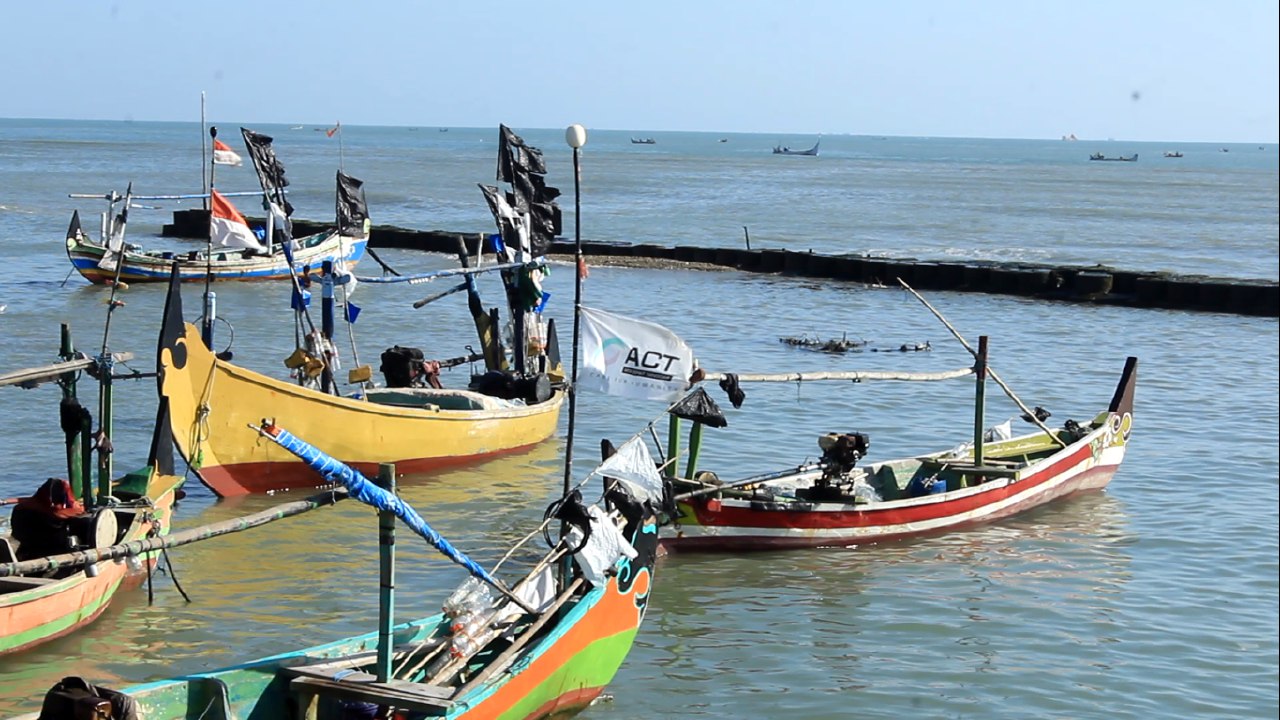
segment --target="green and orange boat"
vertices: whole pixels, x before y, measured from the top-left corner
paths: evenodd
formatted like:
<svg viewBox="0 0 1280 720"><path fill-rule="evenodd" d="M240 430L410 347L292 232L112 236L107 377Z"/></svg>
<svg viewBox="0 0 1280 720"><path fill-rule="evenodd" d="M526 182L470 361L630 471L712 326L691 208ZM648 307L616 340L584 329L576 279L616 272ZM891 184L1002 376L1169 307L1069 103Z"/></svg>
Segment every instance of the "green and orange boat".
<svg viewBox="0 0 1280 720"><path fill-rule="evenodd" d="M0 532L0 655L21 651L73 632L96 619L106 609L119 589L140 583L157 561L158 553L148 552L114 558L98 557L101 548L165 535L170 529L173 506L184 478L174 474L167 419L158 421L147 468L113 480L109 444L100 438L110 438L110 390L113 362L122 356L105 352L96 358L77 356L71 349L69 329L63 326L63 363L0 375L0 385L30 385L45 380L55 380L62 386L61 423L67 437L67 478L50 478L31 495L3 502L12 505L7 531ZM100 379L102 393L99 438L91 437L92 418L75 397L75 376L86 370ZM100 453L95 462L92 453L96 446ZM91 481L96 466L98 483Z"/></svg>

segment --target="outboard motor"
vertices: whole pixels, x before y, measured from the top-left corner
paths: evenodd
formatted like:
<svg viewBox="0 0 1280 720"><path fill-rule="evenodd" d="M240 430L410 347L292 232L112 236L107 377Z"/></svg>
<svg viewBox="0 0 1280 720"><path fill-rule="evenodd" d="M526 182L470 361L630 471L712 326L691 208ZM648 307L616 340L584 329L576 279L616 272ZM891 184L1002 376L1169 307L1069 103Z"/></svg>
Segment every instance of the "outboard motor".
<svg viewBox="0 0 1280 720"><path fill-rule="evenodd" d="M530 405L538 404L551 398L552 390L549 377L544 373L538 373L523 375L498 371L491 371L481 375L473 376L470 387L475 391L493 397L510 400L519 399Z"/></svg>
<svg viewBox="0 0 1280 720"><path fill-rule="evenodd" d="M421 349L396 345L384 351L381 355L381 364L379 369L383 375L388 388L399 388L412 387L421 384L419 380L424 373L424 355Z"/></svg>
<svg viewBox="0 0 1280 720"><path fill-rule="evenodd" d="M823 454L821 459L824 466L824 481L846 474L853 469L857 462L866 455L869 445L869 437L866 433L853 432L849 433L829 433L819 437L818 442Z"/></svg>

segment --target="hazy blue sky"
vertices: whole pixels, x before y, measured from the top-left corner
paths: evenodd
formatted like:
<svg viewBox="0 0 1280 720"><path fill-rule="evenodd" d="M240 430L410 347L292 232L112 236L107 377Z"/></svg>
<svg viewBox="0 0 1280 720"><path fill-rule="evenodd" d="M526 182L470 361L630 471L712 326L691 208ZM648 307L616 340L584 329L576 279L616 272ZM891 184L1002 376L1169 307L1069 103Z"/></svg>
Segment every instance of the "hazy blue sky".
<svg viewBox="0 0 1280 720"><path fill-rule="evenodd" d="M934 136L1102 139L1276 143L1279 135L1277 0L989 0L675 1L399 2L121 0L114 2L4 2L0 117L199 120L199 92L206 91L211 121L448 126L560 127L575 122L600 129Z"/></svg>

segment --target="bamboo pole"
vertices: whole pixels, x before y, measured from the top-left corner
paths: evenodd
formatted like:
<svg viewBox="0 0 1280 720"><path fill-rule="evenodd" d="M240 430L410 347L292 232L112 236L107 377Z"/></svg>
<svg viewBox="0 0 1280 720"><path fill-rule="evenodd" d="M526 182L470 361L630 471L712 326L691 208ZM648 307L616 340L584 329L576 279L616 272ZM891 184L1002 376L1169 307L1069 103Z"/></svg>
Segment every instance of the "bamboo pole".
<svg viewBox="0 0 1280 720"><path fill-rule="evenodd" d="M989 364L986 368L987 374L1002 390L1025 414L1029 419L1048 435L1050 439L1063 448L1067 447L1067 443L1060 438L1043 423L1017 396L1004 382ZM901 285L921 302L951 333L977 360L978 353L938 310L931 305L922 295L900 278L896 278Z"/></svg>
<svg viewBox="0 0 1280 720"><path fill-rule="evenodd" d="M0 386L14 385L51 380L69 373L87 369L93 366L98 362L98 358L85 357L33 368L29 368L0 374ZM133 359L134 355L129 352L110 353L110 358L118 364Z"/></svg>
<svg viewBox="0 0 1280 720"><path fill-rule="evenodd" d="M183 545L249 529L335 503L349 496L344 488L313 495L303 500L286 503L264 511L161 536L147 538L101 548L97 548L13 563L0 564L0 577L24 575L64 568L93 564L101 561L141 555L155 551Z"/></svg>
<svg viewBox="0 0 1280 720"><path fill-rule="evenodd" d="M736 374L738 382L787 382L845 380L856 382L867 380L938 381L962 377L973 374L973 368L962 368L953 370L933 373L900 372L892 371L823 371L784 373L750 373ZM704 381L718 381L727 378L727 373L706 372Z"/></svg>

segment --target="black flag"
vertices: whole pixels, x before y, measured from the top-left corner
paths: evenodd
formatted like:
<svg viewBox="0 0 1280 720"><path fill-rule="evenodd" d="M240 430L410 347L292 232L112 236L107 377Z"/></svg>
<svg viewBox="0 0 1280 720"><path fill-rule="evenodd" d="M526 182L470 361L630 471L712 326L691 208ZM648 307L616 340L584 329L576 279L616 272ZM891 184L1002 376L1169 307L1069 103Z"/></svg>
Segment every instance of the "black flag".
<svg viewBox="0 0 1280 720"><path fill-rule="evenodd" d="M363 181L348 175L339 170L336 175L337 181L336 206L337 222L339 233L346 236L359 237L363 236L365 232L365 222L368 217L367 204L363 187Z"/></svg>
<svg viewBox="0 0 1280 720"><path fill-rule="evenodd" d="M530 146L526 146L523 140L505 125L500 125L499 154L496 180L512 183L516 172L542 174L547 172L541 151L537 148Z"/></svg>
<svg viewBox="0 0 1280 720"><path fill-rule="evenodd" d="M291 217L293 208L284 195L283 189L289 185L283 165L276 156L272 146L273 138L242 127L242 135L260 181L265 196L270 200L279 204L287 217Z"/></svg>

